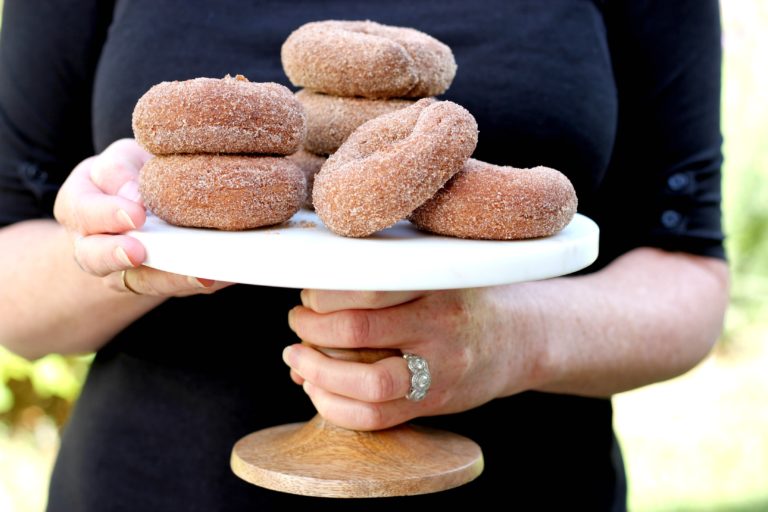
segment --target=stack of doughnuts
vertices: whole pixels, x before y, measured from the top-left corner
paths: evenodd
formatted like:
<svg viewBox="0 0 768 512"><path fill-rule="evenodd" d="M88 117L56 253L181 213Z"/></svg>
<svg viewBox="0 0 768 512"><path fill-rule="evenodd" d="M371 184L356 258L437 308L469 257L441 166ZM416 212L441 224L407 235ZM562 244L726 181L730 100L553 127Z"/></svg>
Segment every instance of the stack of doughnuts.
<svg viewBox="0 0 768 512"><path fill-rule="evenodd" d="M450 49L430 36L409 28L391 27L368 21L325 21L305 24L290 35L282 49L283 66L292 84L306 88L296 94L308 113L308 132L304 151L293 158L304 163L309 175L321 169L314 180L311 199L319 217L329 229L342 236L365 237L407 218L421 230L463 238L510 240L549 236L563 229L575 214L577 202L574 188L564 175L550 168L518 169L497 166L469 158L477 144L477 125L470 113L455 103L424 99L412 103L412 99L440 94L450 86L457 67ZM324 164L321 155L332 154Z"/></svg>
<svg viewBox="0 0 768 512"><path fill-rule="evenodd" d="M415 99L441 94L450 86L456 71L456 63L449 47L430 36L414 29L388 26L369 21L319 21L305 24L293 32L283 44L281 54L284 69L291 82L302 89L295 96L304 105L307 115L307 135L303 149L291 157L305 171L311 192L313 179L328 155L333 154L360 125L377 117L412 105ZM308 196L308 206L313 201Z"/></svg>
<svg viewBox="0 0 768 512"><path fill-rule="evenodd" d="M222 79L200 78L185 81L165 82L153 86L138 102L133 113L133 132L138 143L155 156L142 167L139 179L141 193L147 208L160 218L173 225L233 230L245 230L286 221L299 209L306 196L306 180L298 166L283 155L295 153L302 143L306 132L306 117L302 106L287 87L273 83L252 83L239 75Z"/></svg>
<svg viewBox="0 0 768 512"><path fill-rule="evenodd" d="M308 23L292 33L282 47L282 63L291 83L305 88L294 95L285 87L272 83L250 83L243 77L164 82L153 87L136 103L132 124L137 142L156 156L141 169L140 190L148 209L170 224L231 230L249 229L287 221L307 200L330 230L343 236L365 237L407 218L422 230L455 237L505 240L541 237L555 234L568 224L576 212L577 198L571 182L557 171L543 167L524 169L497 166L469 158L477 145L477 123L469 112L457 104L430 98L449 88L457 67L449 47L415 29L391 27L368 21L329 21Z"/></svg>

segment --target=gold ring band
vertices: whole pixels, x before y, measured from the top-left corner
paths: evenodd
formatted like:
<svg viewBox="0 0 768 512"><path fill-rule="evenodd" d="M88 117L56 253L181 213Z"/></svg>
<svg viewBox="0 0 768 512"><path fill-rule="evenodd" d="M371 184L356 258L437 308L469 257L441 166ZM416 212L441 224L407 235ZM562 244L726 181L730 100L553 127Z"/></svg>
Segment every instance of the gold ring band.
<svg viewBox="0 0 768 512"><path fill-rule="evenodd" d="M126 276L128 270L126 269L127 270L122 270L120 275L121 277L121 281L124 288L128 291L136 295L142 295L142 294L130 286L127 281Z"/></svg>

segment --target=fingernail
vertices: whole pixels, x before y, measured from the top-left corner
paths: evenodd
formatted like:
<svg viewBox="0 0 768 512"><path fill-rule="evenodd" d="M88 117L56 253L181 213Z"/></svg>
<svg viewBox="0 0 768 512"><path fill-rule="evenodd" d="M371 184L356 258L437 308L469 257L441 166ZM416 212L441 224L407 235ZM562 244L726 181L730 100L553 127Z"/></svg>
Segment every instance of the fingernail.
<svg viewBox="0 0 768 512"><path fill-rule="evenodd" d="M135 267L135 266L128 256L126 252L122 247L118 246L114 251L115 256L118 261L124 266Z"/></svg>
<svg viewBox="0 0 768 512"><path fill-rule="evenodd" d="M286 347L285 347L282 353L282 357L284 362L289 366L293 366L292 361L293 363L294 352L295 352L292 346L290 345Z"/></svg>
<svg viewBox="0 0 768 512"><path fill-rule="evenodd" d="M116 215L121 222L127 225L132 229L135 230L136 226L127 212L123 209L119 209Z"/></svg>
<svg viewBox="0 0 768 512"><path fill-rule="evenodd" d="M103 171L103 167L100 163L100 160L96 157L92 162L89 175L92 182L98 186L101 182L101 175Z"/></svg>
<svg viewBox="0 0 768 512"><path fill-rule="evenodd" d="M208 279L201 278L197 278L192 276L188 276L187 279L190 284L195 287L202 288L209 288L214 285L216 281Z"/></svg>
<svg viewBox="0 0 768 512"><path fill-rule="evenodd" d="M314 386L308 381L306 379L302 385L302 387L303 389L306 394L310 394L314 388Z"/></svg>
<svg viewBox="0 0 768 512"><path fill-rule="evenodd" d="M290 329L295 333L296 331L294 324L295 314L295 308L292 308L288 313L288 324Z"/></svg>
<svg viewBox="0 0 768 512"><path fill-rule="evenodd" d="M141 203L141 196L139 192L139 184L135 181L132 180L127 182L118 190L117 195L119 196L137 203Z"/></svg>
<svg viewBox="0 0 768 512"><path fill-rule="evenodd" d="M310 309L313 309L310 303L310 294L308 290L305 289L301 291L300 296L301 301L304 306Z"/></svg>

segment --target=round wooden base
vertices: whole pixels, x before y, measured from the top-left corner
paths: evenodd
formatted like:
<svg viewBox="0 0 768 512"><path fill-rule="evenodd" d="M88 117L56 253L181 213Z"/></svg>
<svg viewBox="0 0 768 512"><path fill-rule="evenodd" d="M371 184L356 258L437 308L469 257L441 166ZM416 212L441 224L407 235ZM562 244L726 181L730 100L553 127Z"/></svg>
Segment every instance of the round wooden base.
<svg viewBox="0 0 768 512"><path fill-rule="evenodd" d="M328 423L318 415L309 422L284 425L265 429L246 436L237 442L232 451L231 466L235 474L250 483L277 491L310 496L350 498L400 496L432 493L463 485L480 475L483 469L483 457L480 447L470 439L445 431L410 425L402 425L381 431L361 432L344 429Z"/></svg>

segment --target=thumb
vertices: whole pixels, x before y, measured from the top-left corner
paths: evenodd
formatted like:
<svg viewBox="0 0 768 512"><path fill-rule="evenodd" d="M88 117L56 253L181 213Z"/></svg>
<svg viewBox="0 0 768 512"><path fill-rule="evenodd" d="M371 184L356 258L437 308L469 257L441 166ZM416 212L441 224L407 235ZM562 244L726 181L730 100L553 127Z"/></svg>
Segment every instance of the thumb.
<svg viewBox="0 0 768 512"><path fill-rule="evenodd" d="M138 186L138 177L141 167L151 156L139 147L133 139L123 139L114 143L93 159L90 170L90 180L103 192L110 195L117 195L138 203L141 201Z"/></svg>

